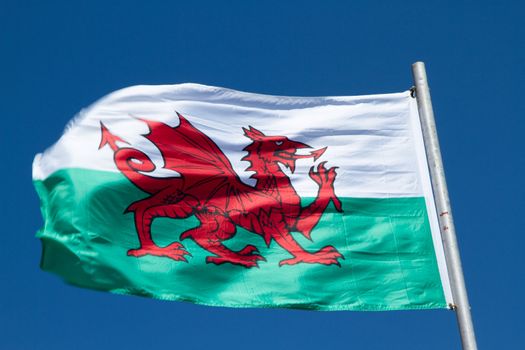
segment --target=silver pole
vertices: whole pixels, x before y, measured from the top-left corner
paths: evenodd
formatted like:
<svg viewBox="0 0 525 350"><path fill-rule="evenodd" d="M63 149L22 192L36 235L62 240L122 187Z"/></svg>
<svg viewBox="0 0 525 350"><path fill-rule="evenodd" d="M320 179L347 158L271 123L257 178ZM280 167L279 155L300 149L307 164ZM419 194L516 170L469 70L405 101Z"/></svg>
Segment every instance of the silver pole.
<svg viewBox="0 0 525 350"><path fill-rule="evenodd" d="M419 114L422 126L425 147L430 170L431 179L440 226L448 268L454 302L453 308L455 309L462 343L464 350L477 350L476 340L465 283L459 251L444 172L432 105L424 62L417 62L412 65L412 70Z"/></svg>

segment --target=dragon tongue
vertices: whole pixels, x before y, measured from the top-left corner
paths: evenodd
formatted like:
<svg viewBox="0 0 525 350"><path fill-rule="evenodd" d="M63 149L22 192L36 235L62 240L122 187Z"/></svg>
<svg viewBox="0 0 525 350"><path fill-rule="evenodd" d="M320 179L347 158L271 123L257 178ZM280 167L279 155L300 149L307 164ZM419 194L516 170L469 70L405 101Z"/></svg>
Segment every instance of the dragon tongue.
<svg viewBox="0 0 525 350"><path fill-rule="evenodd" d="M111 133L107 127L100 120L101 132L101 140L99 145L99 149L100 149L106 145L106 144L109 145L112 150L115 151L118 149L118 145L115 143L118 141L125 143L128 143L119 137Z"/></svg>
<svg viewBox="0 0 525 350"><path fill-rule="evenodd" d="M312 158L313 157L315 161L321 157L324 153L326 151L327 147L325 147L323 148L318 150L310 151L309 154L303 155L299 154L295 154L294 157L296 159Z"/></svg>
<svg viewBox="0 0 525 350"><path fill-rule="evenodd" d="M327 148L328 147L325 147L318 150L315 150L310 152L310 155L313 156L314 160L315 161L316 161L323 155Z"/></svg>

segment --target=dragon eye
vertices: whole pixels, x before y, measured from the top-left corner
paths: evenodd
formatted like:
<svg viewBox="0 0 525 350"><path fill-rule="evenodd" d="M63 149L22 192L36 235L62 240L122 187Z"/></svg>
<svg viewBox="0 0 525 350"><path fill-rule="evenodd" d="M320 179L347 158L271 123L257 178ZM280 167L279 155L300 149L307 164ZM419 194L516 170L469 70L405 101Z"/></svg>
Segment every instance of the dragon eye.
<svg viewBox="0 0 525 350"><path fill-rule="evenodd" d="M283 144L283 141L275 141L275 144L279 146Z"/></svg>

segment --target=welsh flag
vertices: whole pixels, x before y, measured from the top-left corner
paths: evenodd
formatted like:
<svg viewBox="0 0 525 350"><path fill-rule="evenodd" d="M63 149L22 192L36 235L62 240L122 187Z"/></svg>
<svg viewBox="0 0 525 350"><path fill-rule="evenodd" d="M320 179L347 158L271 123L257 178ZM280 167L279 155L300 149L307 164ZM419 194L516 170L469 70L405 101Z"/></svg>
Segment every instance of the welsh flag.
<svg viewBox="0 0 525 350"><path fill-rule="evenodd" d="M61 276L67 283L92 289L217 306L240 307L280 307L325 310L386 310L447 308L452 299L416 104L409 92L353 97L287 97L256 94L194 84L153 86L136 86L113 92L79 113L56 144L34 158L33 180L40 199L44 225L37 235L43 243L42 268Z"/></svg>

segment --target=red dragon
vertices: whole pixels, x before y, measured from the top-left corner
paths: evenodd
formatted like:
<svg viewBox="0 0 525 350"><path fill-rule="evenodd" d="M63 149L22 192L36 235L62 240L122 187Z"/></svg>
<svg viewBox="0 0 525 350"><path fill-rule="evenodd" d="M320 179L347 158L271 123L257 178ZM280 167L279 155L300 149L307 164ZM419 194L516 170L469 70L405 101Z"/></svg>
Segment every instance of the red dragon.
<svg viewBox="0 0 525 350"><path fill-rule="evenodd" d="M309 239L327 206L332 202L337 211L342 212L342 205L334 191L336 167L327 169L324 162L320 163L315 171L313 165L308 174L319 187L317 196L312 203L304 207L288 176L283 172L279 164L285 165L293 174L296 160L303 158L312 158L316 161L327 148L314 151L307 155L296 154L297 150L311 147L303 143L290 140L284 136L267 136L253 127L243 128L244 135L252 141L244 150L248 153L243 159L251 163L247 170L254 171L255 186L251 186L242 182L226 156L216 144L177 112L180 121L178 126L172 127L161 122L141 119L149 128L149 133L144 136L158 148L164 160L164 168L179 172L179 177L156 177L147 175L157 167L144 152L130 147L116 145L130 145L114 134L101 122L101 140L99 149L107 145L113 150L115 163L118 169L137 187L150 195L131 204L125 212L134 212L135 225L140 244L138 248L129 250L128 255L138 257L149 255L166 257L179 261L187 261L186 256L192 256L181 243L176 242L164 247L157 246L152 239L151 225L154 219L160 217L183 219L194 215L200 221L200 225L181 233L180 240L191 239L214 256L206 257L206 262L217 264L230 263L247 267L257 267L260 261L266 261L255 246L248 245L239 251L230 250L222 242L235 236L237 226L261 236L269 247L272 239L293 257L280 261L279 266L301 263L335 264L340 266L338 259L345 259L333 246L327 246L315 252L309 252L302 248L290 232L299 232Z"/></svg>

